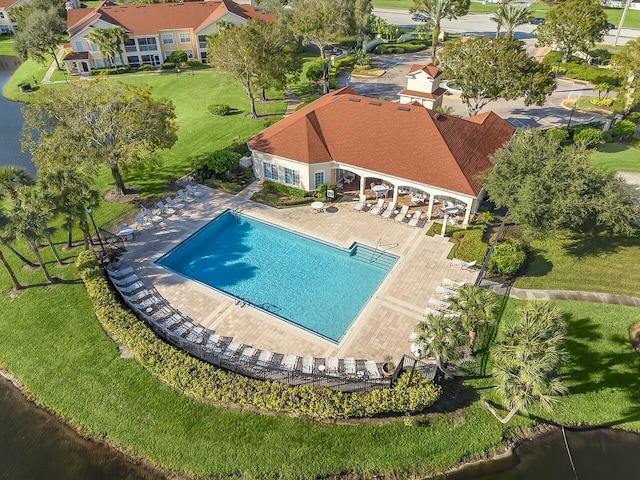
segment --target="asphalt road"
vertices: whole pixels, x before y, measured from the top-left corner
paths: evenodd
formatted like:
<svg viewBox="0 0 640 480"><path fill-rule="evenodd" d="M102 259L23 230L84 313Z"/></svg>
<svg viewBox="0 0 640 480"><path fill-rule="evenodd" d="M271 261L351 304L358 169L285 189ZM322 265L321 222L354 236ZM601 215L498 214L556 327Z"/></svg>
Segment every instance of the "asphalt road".
<svg viewBox="0 0 640 480"><path fill-rule="evenodd" d="M463 33L474 36L483 35L495 35L496 29L496 23L492 21L489 14L470 14L455 20L442 20L442 27L445 32L454 33ZM373 13L391 23L403 27L408 28L413 27L421 23L412 21L411 16L408 10L392 9L374 8ZM514 38L522 40L536 41L533 33L535 25L525 24L516 28L514 32ZM640 37L640 30L627 28L623 28L620 33L618 45L624 45L629 41ZM616 30L612 30L605 37L603 43L609 45L613 45L615 40Z"/></svg>

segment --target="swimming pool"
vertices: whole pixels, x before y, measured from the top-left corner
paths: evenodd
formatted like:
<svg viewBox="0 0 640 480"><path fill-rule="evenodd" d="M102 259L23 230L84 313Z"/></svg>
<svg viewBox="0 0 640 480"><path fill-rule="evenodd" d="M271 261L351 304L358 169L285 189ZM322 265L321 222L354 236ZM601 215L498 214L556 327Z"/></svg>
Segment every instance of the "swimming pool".
<svg viewBox="0 0 640 480"><path fill-rule="evenodd" d="M214 288L334 342L339 341L397 260L396 256L357 243L348 249L342 249L251 218L227 211L157 261L161 265L182 275Z"/></svg>

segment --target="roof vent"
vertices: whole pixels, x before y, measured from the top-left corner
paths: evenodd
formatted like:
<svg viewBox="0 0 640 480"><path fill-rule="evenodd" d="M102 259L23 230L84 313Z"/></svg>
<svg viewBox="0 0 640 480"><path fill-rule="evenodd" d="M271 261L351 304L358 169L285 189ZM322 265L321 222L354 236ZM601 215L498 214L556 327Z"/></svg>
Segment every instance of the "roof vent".
<svg viewBox="0 0 640 480"><path fill-rule="evenodd" d="M397 109L403 111L410 111L411 109L410 107L404 106L400 105L402 106L398 106Z"/></svg>
<svg viewBox="0 0 640 480"><path fill-rule="evenodd" d="M350 101L359 103L361 100L360 98L354 97L350 97L349 100Z"/></svg>
<svg viewBox="0 0 640 480"><path fill-rule="evenodd" d="M377 101L370 101L369 104L372 105L377 106L381 106L382 104L381 102Z"/></svg>
<svg viewBox="0 0 640 480"><path fill-rule="evenodd" d="M434 118L437 120L442 120L446 119L446 117L438 112L436 112Z"/></svg>

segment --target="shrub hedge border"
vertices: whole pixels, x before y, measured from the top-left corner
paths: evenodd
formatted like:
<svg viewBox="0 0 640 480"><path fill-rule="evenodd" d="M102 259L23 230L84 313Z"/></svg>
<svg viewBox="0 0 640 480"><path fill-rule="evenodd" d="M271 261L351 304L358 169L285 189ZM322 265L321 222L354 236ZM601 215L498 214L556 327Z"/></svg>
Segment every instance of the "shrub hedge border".
<svg viewBox="0 0 640 480"><path fill-rule="evenodd" d="M394 387L363 392L346 393L322 387L294 386L277 382L257 380L214 367L161 340L141 321L117 299L94 252L89 250L79 253L76 264L94 309L97 319L108 334L129 348L141 364L166 384L198 400L236 404L269 411L284 412L324 419L339 419L368 417L388 413L413 413L421 411L432 405L440 397L441 389L431 381L418 375L408 386L410 374L401 375Z"/></svg>

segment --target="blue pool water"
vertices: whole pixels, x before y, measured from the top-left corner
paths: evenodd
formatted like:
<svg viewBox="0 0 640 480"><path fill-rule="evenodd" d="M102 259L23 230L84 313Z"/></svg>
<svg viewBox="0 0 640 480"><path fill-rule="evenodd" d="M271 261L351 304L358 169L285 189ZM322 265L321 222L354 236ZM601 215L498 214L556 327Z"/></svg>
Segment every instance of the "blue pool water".
<svg viewBox="0 0 640 480"><path fill-rule="evenodd" d="M271 225L229 212L226 212L159 260L159 264L176 272L217 289L337 343L381 282L397 259L394 255L382 254L362 246L347 250L334 247Z"/></svg>

